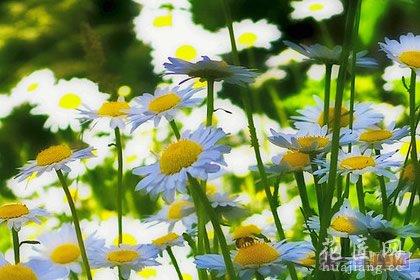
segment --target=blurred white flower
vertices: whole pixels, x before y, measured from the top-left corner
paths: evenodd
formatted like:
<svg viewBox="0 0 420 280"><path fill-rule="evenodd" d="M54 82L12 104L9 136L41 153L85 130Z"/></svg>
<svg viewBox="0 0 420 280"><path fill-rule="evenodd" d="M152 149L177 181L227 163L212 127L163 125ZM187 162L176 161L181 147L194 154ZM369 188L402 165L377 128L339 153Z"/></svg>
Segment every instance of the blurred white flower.
<svg viewBox="0 0 420 280"><path fill-rule="evenodd" d="M342 2L339 0L305 0L301 1L292 1L291 5L294 10L291 14L291 18L298 20L306 18L311 17L318 21L323 21L321 20L327 19L333 16L341 14L344 10Z"/></svg>
<svg viewBox="0 0 420 280"><path fill-rule="evenodd" d="M395 83L399 83L402 84L402 77L409 77L410 75L410 71L412 71L408 68L402 68L396 63L398 62L393 61L393 65L386 67L382 76L382 77L385 82L383 88L388 91L391 91L395 89Z"/></svg>
<svg viewBox="0 0 420 280"><path fill-rule="evenodd" d="M265 64L269 67L273 67L286 66L292 63L298 63L304 61L306 57L295 50L291 48L287 48L279 53L279 54L272 56L268 58Z"/></svg>

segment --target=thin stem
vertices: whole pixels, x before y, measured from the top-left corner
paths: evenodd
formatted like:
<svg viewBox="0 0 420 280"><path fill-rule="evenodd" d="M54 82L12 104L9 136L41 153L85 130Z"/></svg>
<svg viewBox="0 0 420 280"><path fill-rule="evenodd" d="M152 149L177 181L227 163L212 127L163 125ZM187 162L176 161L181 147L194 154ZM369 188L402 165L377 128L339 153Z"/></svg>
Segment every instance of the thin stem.
<svg viewBox="0 0 420 280"><path fill-rule="evenodd" d="M298 171L294 173L295 177L302 203L302 207L305 214L305 220L306 220L310 217L312 212L309 202L306 186L304 179L303 173L302 171Z"/></svg>
<svg viewBox="0 0 420 280"><path fill-rule="evenodd" d="M123 161L122 148L120 131L118 127L116 127L114 131L115 131L115 138L118 157L118 173L117 194L117 203L118 225L118 245L119 245L123 242L122 237L123 239L122 220L122 211L123 189L122 179L123 175Z"/></svg>
<svg viewBox="0 0 420 280"><path fill-rule="evenodd" d="M316 258L316 268L319 268L319 254L322 250L325 239L327 235L327 229L330 223L331 217L331 205L334 192L336 178L339 146L340 131L341 125L341 111L348 64L349 56L352 43L355 19L356 18L357 10L360 4L360 0L356 0L354 1L349 1L347 15L345 31L345 37L342 51L340 59L340 67L338 76L334 110L333 132L331 148L331 157L330 161L331 163L329 172L326 196L323 200L323 204L324 208L320 217L320 232ZM321 272L317 270L318 277Z"/></svg>
<svg viewBox="0 0 420 280"><path fill-rule="evenodd" d="M214 80L210 79L208 79L207 82L207 111L206 126L212 126L214 107Z"/></svg>
<svg viewBox="0 0 420 280"><path fill-rule="evenodd" d="M74 226L75 226L75 231L77 238L80 251L86 272L88 280L92 280L92 277L90 267L88 260L84 243L80 226L78 215L74 204L73 199L67 185L67 183L61 170L56 170L57 175L61 184L67 199L72 214Z"/></svg>
<svg viewBox="0 0 420 280"><path fill-rule="evenodd" d="M325 79L324 98L323 120L323 125L325 125L329 126L329 121L330 101L330 96L331 80L332 68L332 64L326 64L325 66L326 70Z"/></svg>
<svg viewBox="0 0 420 280"><path fill-rule="evenodd" d="M378 176L378 178L380 185L381 192L382 208L384 219L386 219L388 215L388 202L386 190L385 181L384 176ZM379 156L381 154L380 150L375 150L375 154Z"/></svg>
<svg viewBox="0 0 420 280"><path fill-rule="evenodd" d="M190 187L190 192L198 199L205 209L212 223L215 233L218 237L219 242L229 278L230 279L237 279L235 271L233 265L228 246L223 232L220 225L217 214L209 201L205 193L201 188L197 180L189 176L189 180L191 184Z"/></svg>
<svg viewBox="0 0 420 280"><path fill-rule="evenodd" d="M176 259L173 253L171 248L170 247L166 247L168 248L166 249L174 267L178 276L179 280L183 280L183 277L178 264Z"/></svg>
<svg viewBox="0 0 420 280"><path fill-rule="evenodd" d="M263 280L266 278L257 271L255 274L255 279L258 280Z"/></svg>
<svg viewBox="0 0 420 280"><path fill-rule="evenodd" d="M317 199L318 211L319 216L321 216L322 211L323 199L323 193L322 186L318 183L318 179L316 175L313 174L314 183L315 187L316 195ZM311 163L312 173L313 173L318 170L318 166L317 165L312 163L312 165ZM310 158L311 162L315 159L315 154L310 154Z"/></svg>
<svg viewBox="0 0 420 280"><path fill-rule="evenodd" d="M180 133L174 120L172 120L171 122L170 120L170 125L175 135L175 136L177 139L178 141L180 138Z"/></svg>
<svg viewBox="0 0 420 280"><path fill-rule="evenodd" d="M362 175L360 175L358 180L356 183L357 196L358 200L359 209L362 214L365 214L366 210L365 211L364 193L363 186Z"/></svg>
<svg viewBox="0 0 420 280"><path fill-rule="evenodd" d="M18 233L12 226L11 233L12 231L13 246L14 254L14 258L15 264L21 263L20 262L20 245Z"/></svg>

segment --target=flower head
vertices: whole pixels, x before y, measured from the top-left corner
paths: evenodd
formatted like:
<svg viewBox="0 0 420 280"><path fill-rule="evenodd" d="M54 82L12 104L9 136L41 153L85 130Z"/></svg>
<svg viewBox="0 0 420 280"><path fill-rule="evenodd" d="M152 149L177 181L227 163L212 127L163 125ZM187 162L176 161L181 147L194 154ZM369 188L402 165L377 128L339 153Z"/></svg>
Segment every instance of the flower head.
<svg viewBox="0 0 420 280"><path fill-rule="evenodd" d="M161 251L166 249L168 247L179 246L183 246L184 241L183 237L173 232L170 232L170 233L155 239L152 242L152 244L158 247Z"/></svg>
<svg viewBox="0 0 420 280"><path fill-rule="evenodd" d="M108 267L112 268L117 266L121 268L121 272L124 279L129 279L132 270L138 272L145 267L150 266L155 266L160 264L155 260L159 252L158 248L155 246L150 244L130 245L121 244L119 247L113 246L101 250L96 252L96 254L91 254L90 259L90 263L92 264L92 268L99 268Z"/></svg>
<svg viewBox="0 0 420 280"><path fill-rule="evenodd" d="M157 88L153 94L146 93L141 96L134 99L135 102L140 105L139 107L135 106L129 110L129 118L132 125L131 131L133 131L143 123L149 120L153 120L156 127L158 125L162 117L166 118L168 121L172 121L179 109L192 107L201 103L204 100L200 98L192 98L194 94L198 92L201 89L194 89L190 86L184 89L181 89L177 86L172 88L168 87L162 88Z"/></svg>
<svg viewBox="0 0 420 280"><path fill-rule="evenodd" d="M392 122L389 126L383 129L369 129L362 131L360 131L358 137L358 141L362 150L370 148L377 150L383 150L383 144L392 144L396 143L396 142L409 134L409 129L407 125L401 128L395 128L395 122Z"/></svg>
<svg viewBox="0 0 420 280"><path fill-rule="evenodd" d="M318 21L322 21L323 20L342 13L344 9L341 1L337 0L305 0L301 1L292 1L291 5L294 10L291 15L291 19L303 19L309 17L311 17Z"/></svg>
<svg viewBox="0 0 420 280"><path fill-rule="evenodd" d="M19 231L23 225L29 222L34 222L40 224L41 222L40 217L48 216L48 214L45 210L38 208L29 209L25 204L14 203L12 204L7 204L0 206L0 223L7 222L9 229L13 228L14 230Z"/></svg>
<svg viewBox="0 0 420 280"><path fill-rule="evenodd" d="M34 176L39 176L46 172L54 170L61 170L65 172L69 172L72 170L66 165L69 163L74 161L78 159L84 159L89 158L94 156L92 152L95 148L91 147L76 151L72 151L66 144L59 145L51 146L43 150L37 155L36 159L31 161L20 169L20 171L16 177L19 182L24 180L34 174L37 174Z"/></svg>
<svg viewBox="0 0 420 280"><path fill-rule="evenodd" d="M180 74L187 75L191 78L199 78L205 80L219 81L223 80L228 83L242 85L244 86L253 82L255 77L255 73L245 67L229 65L223 61L219 61L211 60L208 56L203 56L203 60L193 63L180 59L169 57L170 63L164 63L164 67L169 71L167 74Z"/></svg>
<svg viewBox="0 0 420 280"><path fill-rule="evenodd" d="M398 41L385 38L385 43L379 43L380 49L385 52L388 58L398 63L399 63L400 67L406 68L410 68L415 71L419 76L420 72L420 35L416 35L416 37L413 33L409 33L406 35L401 35Z"/></svg>
<svg viewBox="0 0 420 280"><path fill-rule="evenodd" d="M155 197L162 193L164 201L173 202L176 190L186 193L186 182L190 174L192 177L206 180L209 174L218 172L221 165L225 165L222 154L230 152L230 148L224 145L215 145L219 140L226 136L222 129L218 128L200 126L196 131L192 132L188 131L184 132L179 140L169 145L162 154L158 162L154 164L147 166L135 168L132 172L136 175L147 175L136 185L136 190L143 190Z"/></svg>

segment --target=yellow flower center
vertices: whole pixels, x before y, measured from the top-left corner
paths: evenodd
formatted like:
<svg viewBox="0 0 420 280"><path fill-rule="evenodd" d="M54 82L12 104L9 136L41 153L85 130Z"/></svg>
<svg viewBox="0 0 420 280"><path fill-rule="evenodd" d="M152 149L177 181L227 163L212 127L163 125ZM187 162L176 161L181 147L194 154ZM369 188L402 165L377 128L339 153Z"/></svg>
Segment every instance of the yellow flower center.
<svg viewBox="0 0 420 280"><path fill-rule="evenodd" d="M175 202L170 205L168 211L168 220L177 220L181 219L184 215L183 211L185 207L191 207L192 205L190 202L186 201L178 201L180 202Z"/></svg>
<svg viewBox="0 0 420 280"><path fill-rule="evenodd" d="M250 265L261 265L265 264L270 263L277 259L280 255L276 249L266 243L254 243L249 246L245 247L239 249L234 259L235 262L243 266Z"/></svg>
<svg viewBox="0 0 420 280"><path fill-rule="evenodd" d="M136 273L143 278L148 278L155 277L157 276L157 272L156 269L149 268L145 267L147 268L143 268L140 272Z"/></svg>
<svg viewBox="0 0 420 280"><path fill-rule="evenodd" d="M27 87L27 91L30 92L36 90L38 87L39 86L38 83L34 83L32 84Z"/></svg>
<svg viewBox="0 0 420 280"><path fill-rule="evenodd" d="M326 137L322 136L306 136L302 137L299 137L297 140L302 149L308 149L314 146L315 146L318 148L323 148L328 145L329 141L330 140ZM317 143L317 145L314 144Z"/></svg>
<svg viewBox="0 0 420 280"><path fill-rule="evenodd" d="M127 113L122 111L130 109L130 107L127 102L119 101L115 101L117 102L104 102L98 111L98 115L102 116L115 117L121 116L123 115L127 115Z"/></svg>
<svg viewBox="0 0 420 280"><path fill-rule="evenodd" d="M16 203L14 204L8 204L1 206L0 207L0 219L8 220L9 219L18 218L25 215L29 214L29 209L25 206L27 205L21 204Z"/></svg>
<svg viewBox="0 0 420 280"><path fill-rule="evenodd" d="M63 244L56 247L52 252L50 256L51 260L55 263L60 264L68 264L74 262L79 258L80 254L80 250L78 246L74 244L69 243L67 244Z"/></svg>
<svg viewBox="0 0 420 280"><path fill-rule="evenodd" d="M189 61L194 59L197 55L197 52L195 48L190 45L182 45L184 46L180 46L176 51L175 55L177 58Z"/></svg>
<svg viewBox="0 0 420 280"><path fill-rule="evenodd" d="M171 175L179 172L182 168L186 168L190 166L196 162L203 149L201 145L193 141L189 140L181 140L171 144L163 153L160 160L160 167L162 172L166 175Z"/></svg>
<svg viewBox="0 0 420 280"><path fill-rule="evenodd" d="M389 130L381 129L379 130L369 130L361 134L359 140L362 141L367 142L371 142L382 141L391 138L393 134Z"/></svg>
<svg viewBox="0 0 420 280"><path fill-rule="evenodd" d="M248 224L250 225L237 226L233 232L232 237L234 240L237 239L244 237L251 237L255 235L261 234L261 229L257 226L253 224Z"/></svg>
<svg viewBox="0 0 420 280"><path fill-rule="evenodd" d="M340 127L346 127L349 125L350 121L350 119L349 110L343 107L341 109ZM328 118L329 124L332 124L334 121L334 107L330 107L329 110L328 114ZM318 119L318 124L322 126L324 125L324 114L322 111Z"/></svg>
<svg viewBox="0 0 420 280"><path fill-rule="evenodd" d="M125 97L130 95L132 91L131 87L127 86L128 85L124 85L120 87L119 87L117 91L118 95L121 96Z"/></svg>
<svg viewBox="0 0 420 280"><path fill-rule="evenodd" d="M282 161L292 168L299 168L301 169L309 165L310 163L310 158L308 154L303 153L299 152L294 152L290 151L283 155Z"/></svg>
<svg viewBox="0 0 420 280"><path fill-rule="evenodd" d="M400 54L399 57L400 61L405 64L409 66L409 67L420 68L420 51L415 50L417 51L412 50L414 51L406 51Z"/></svg>
<svg viewBox="0 0 420 280"><path fill-rule="evenodd" d="M354 226L352 222L354 219L355 218L344 216L338 216L338 217L333 220L335 221L332 221L331 226L333 229L339 232L343 232L348 233L350 234L355 232L356 231L356 227Z"/></svg>
<svg viewBox="0 0 420 280"><path fill-rule="evenodd" d="M2 267L0 267L0 279L3 280L38 280L38 278L34 272L29 268L23 266L19 264L15 265L6 265Z"/></svg>
<svg viewBox="0 0 420 280"><path fill-rule="evenodd" d="M36 160L38 166L45 166L50 165L54 163L56 163L68 158L72 155L72 152L70 148L66 145L63 144L61 145L52 146L44 150L43 150L37 155Z"/></svg>
<svg viewBox="0 0 420 280"><path fill-rule="evenodd" d="M133 235L125 233L122 236L122 242L123 244L132 245L136 245L138 243L136 239ZM117 236L114 240L114 245L118 245L118 238Z"/></svg>
<svg viewBox="0 0 420 280"><path fill-rule="evenodd" d="M159 16L155 18L153 22L153 26L158 27L158 28L168 26L172 26L172 15L168 14L170 15L163 16Z"/></svg>
<svg viewBox="0 0 420 280"><path fill-rule="evenodd" d="M312 11L318 11L323 9L324 7L325 6L319 3L317 3L315 4L310 5L309 10Z"/></svg>
<svg viewBox="0 0 420 280"><path fill-rule="evenodd" d="M176 106L182 100L179 96L174 93L169 93L164 95L163 95L156 98L150 102L148 107L149 111L157 113L160 113L168 110Z"/></svg>
<svg viewBox="0 0 420 280"><path fill-rule="evenodd" d="M341 167L346 169L359 170L369 167L373 167L376 166L374 159L368 156L354 156L345 159L341 161Z"/></svg>
<svg viewBox="0 0 420 280"><path fill-rule="evenodd" d="M415 178L415 167L413 163L410 163L406 165L402 172L403 172L403 180L405 181L414 182Z"/></svg>
<svg viewBox="0 0 420 280"><path fill-rule="evenodd" d="M316 261L315 256L315 254L313 253L309 253L305 258L300 260L300 263L305 266L315 266Z"/></svg>
<svg viewBox="0 0 420 280"><path fill-rule="evenodd" d="M81 99L78 95L71 93L67 93L61 97L59 101L59 105L61 108L68 109L73 109L77 108L82 104L82 100Z"/></svg>
<svg viewBox="0 0 420 280"><path fill-rule="evenodd" d="M108 261L119 263L126 263L134 261L135 259L139 257L139 255L136 251L132 250L117 250L119 251L115 251L108 253L107 258Z"/></svg>
<svg viewBox="0 0 420 280"><path fill-rule="evenodd" d="M168 243L177 239L180 237L178 234L172 232L166 235L156 239L152 241L152 244L159 246L163 246Z"/></svg>
<svg viewBox="0 0 420 280"><path fill-rule="evenodd" d="M238 41L239 43L244 45L253 46L255 43L257 39L257 35L253 33L249 32L245 32L247 33L243 33L240 37L239 35Z"/></svg>

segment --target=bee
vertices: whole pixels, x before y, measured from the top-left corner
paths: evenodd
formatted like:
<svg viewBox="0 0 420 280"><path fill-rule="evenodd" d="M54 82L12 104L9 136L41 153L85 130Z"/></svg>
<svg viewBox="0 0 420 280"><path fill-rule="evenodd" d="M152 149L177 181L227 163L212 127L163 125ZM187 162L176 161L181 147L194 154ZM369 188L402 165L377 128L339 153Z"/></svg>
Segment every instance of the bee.
<svg viewBox="0 0 420 280"><path fill-rule="evenodd" d="M250 246L257 242L257 240L255 238L251 237L242 237L235 240L236 247L238 248L238 249Z"/></svg>

